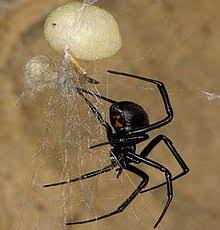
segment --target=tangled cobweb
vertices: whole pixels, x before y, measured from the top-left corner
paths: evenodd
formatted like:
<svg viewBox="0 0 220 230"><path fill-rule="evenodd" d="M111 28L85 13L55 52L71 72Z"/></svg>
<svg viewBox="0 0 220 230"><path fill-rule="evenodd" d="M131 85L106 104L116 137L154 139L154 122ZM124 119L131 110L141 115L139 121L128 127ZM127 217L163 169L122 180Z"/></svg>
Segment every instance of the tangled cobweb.
<svg viewBox="0 0 220 230"><path fill-rule="evenodd" d="M54 181L65 180L69 180L75 175L79 175L86 171L88 153L89 149L88 145L99 141L100 137L103 138L104 134L102 127L98 125L93 115L84 103L77 92L76 88L80 88L88 90L93 93L99 94L95 84L88 82L89 77L83 77L74 67L68 54L66 53L61 61L55 63L49 57L40 55L32 58L27 62L25 70L25 80L27 87L22 98L22 102L27 97L35 98L43 94L47 96L43 98L48 101L45 116L43 123L42 134L40 143L37 147L37 151L34 155L34 163L33 186L42 189L42 185ZM88 210L92 210L94 196L93 189L90 187L95 185L80 184L74 191L72 186L63 186L60 201L62 203L64 220L73 213L77 211L70 201L74 199L75 191L80 191L83 205L87 207ZM59 166L57 177L45 179L45 174L50 168L50 161ZM99 99L91 95L85 95L101 113L103 104ZM56 122L61 128L56 128ZM94 162L99 162L95 158ZM94 211L90 215L94 215ZM105 163L102 158L102 163Z"/></svg>
<svg viewBox="0 0 220 230"><path fill-rule="evenodd" d="M58 74L56 66L47 56L36 56L29 60L26 65L25 74L25 79L28 86L31 89L35 91L40 91L44 89L46 87L50 87L54 86L54 85L58 79Z"/></svg>
<svg viewBox="0 0 220 230"><path fill-rule="evenodd" d="M89 6L94 4L99 1L97 0L84 0L83 3L84 5Z"/></svg>
<svg viewBox="0 0 220 230"><path fill-rule="evenodd" d="M202 90L202 93L206 95L207 99L210 101L217 99L220 99L220 94L212 92L208 92L204 90Z"/></svg>
<svg viewBox="0 0 220 230"><path fill-rule="evenodd" d="M86 76L83 77L74 66L68 53L66 52L62 60L58 63L54 63L49 57L40 55L32 58L27 62L25 69L25 79L27 86L26 92L33 93L40 92L46 89L51 88L58 88L61 90L61 94L65 94L66 92L70 93L71 92L75 92L75 88L78 87L82 88L85 87L87 81L88 82L97 84L98 82L91 78Z"/></svg>

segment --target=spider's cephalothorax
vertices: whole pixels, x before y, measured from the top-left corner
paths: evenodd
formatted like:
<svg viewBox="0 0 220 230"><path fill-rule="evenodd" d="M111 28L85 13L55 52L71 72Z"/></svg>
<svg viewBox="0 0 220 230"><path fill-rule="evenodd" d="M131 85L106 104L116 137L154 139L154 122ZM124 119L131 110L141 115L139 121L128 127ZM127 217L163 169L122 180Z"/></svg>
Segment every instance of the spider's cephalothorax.
<svg viewBox="0 0 220 230"><path fill-rule="evenodd" d="M148 138L147 134L143 135L143 134L139 136L140 138L130 136L130 138L127 142L123 140L130 130L137 129L143 127L147 127L149 124L149 119L147 114L141 106L133 102L127 101L122 101L114 103L110 106L109 112L111 124L115 131L116 132L108 136L109 142L112 147L110 154L111 160L113 165L120 167L120 173L116 176L118 177L126 165L132 161L126 158L127 152L135 153L136 149L136 144L137 144Z"/></svg>
<svg viewBox="0 0 220 230"><path fill-rule="evenodd" d="M94 145L89 148L101 147L102 145L111 144L111 151L110 155L111 159L111 164L103 168L83 175L77 178L66 181L44 185L44 187L50 187L69 183L90 178L107 172L117 167L120 176L123 170L128 170L141 178L140 183L130 196L115 210L107 214L83 221L65 223L68 225L89 223L115 215L123 211L134 199L138 194L153 190L165 185L167 186L167 201L163 210L154 227L158 226L165 214L171 202L173 195L173 189L172 182L186 174L189 170L189 169L173 145L171 140L164 135L159 135L152 139L143 149L138 155L136 152L136 145L141 142L146 141L149 137L148 132L161 127L171 122L173 116L173 112L166 89L163 83L159 81L130 74L113 71L108 71L109 73L124 77L134 78L143 81L154 84L158 88L163 101L166 113L166 117L154 123L149 123L148 115L143 108L135 103L126 101L117 102L113 100L86 90L81 88L77 88L78 93L89 107L91 111L100 123L105 129L107 134L108 142ZM161 164L149 158L148 156L151 152L161 141L163 141L174 157L181 168L182 172L173 177L168 168ZM166 179L166 181L150 188L144 189L148 183L149 177L146 172L143 171L135 165L140 163L143 163L163 173ZM98 109L88 100L85 94L88 94L99 98L112 104L110 108L110 117L111 125L105 121Z"/></svg>
<svg viewBox="0 0 220 230"><path fill-rule="evenodd" d="M133 102L127 101L120 101L122 102L117 102L111 105L109 112L111 124L115 130L116 131L124 129L129 130L147 126L149 125L149 119L147 114L141 106Z"/></svg>

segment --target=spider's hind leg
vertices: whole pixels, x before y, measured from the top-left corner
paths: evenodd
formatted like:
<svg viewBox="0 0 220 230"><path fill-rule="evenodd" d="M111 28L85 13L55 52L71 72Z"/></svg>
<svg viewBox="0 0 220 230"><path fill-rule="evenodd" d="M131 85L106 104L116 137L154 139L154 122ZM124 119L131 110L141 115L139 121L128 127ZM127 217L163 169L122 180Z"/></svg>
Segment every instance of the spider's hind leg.
<svg viewBox="0 0 220 230"><path fill-rule="evenodd" d="M158 170L159 170L165 174L167 187L167 201L165 206L158 220L154 226L155 229L159 224L163 218L172 200L173 196L172 178L172 176L170 172L167 168L160 164L155 161L152 160L147 158L146 159L141 157L141 156L134 154L128 153L127 158L133 160L138 160Z"/></svg>
<svg viewBox="0 0 220 230"><path fill-rule="evenodd" d="M140 154L140 157L145 158L147 158L150 153L157 144L159 144L159 142L164 141L164 142L169 149L172 154L181 168L182 170L182 172L177 175L173 177L172 176L172 181L173 181L183 176L189 172L189 168L188 167L176 149L173 145L172 141L167 137L164 135L158 135L144 148ZM164 185L166 185L166 182L164 182L160 184L147 189L140 192L142 193L156 189Z"/></svg>
<svg viewBox="0 0 220 230"><path fill-rule="evenodd" d="M47 184L43 185L44 188L57 186L71 183L81 180L87 179L92 177L97 176L104 173L109 171L113 169L115 167L112 164L110 165L105 167L105 168L98 170L88 173L85 174L77 178L68 180L69 181L65 181L49 184Z"/></svg>
<svg viewBox="0 0 220 230"><path fill-rule="evenodd" d="M147 184L149 180L149 179L148 175L141 170L132 165L128 164L125 169L137 175L142 178L142 179L138 186L130 196L114 211L110 213L106 214L102 216L96 217L95 218L83 221L74 222L70 223L66 223L66 225L70 225L81 224L87 223L99 220L115 215L123 211L134 199L139 193Z"/></svg>

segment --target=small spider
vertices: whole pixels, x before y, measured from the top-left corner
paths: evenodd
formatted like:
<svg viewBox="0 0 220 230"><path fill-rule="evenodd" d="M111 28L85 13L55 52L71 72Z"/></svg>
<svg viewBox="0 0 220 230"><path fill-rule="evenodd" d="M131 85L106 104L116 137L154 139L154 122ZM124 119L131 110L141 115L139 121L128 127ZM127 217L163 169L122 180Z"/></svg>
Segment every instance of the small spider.
<svg viewBox="0 0 220 230"><path fill-rule="evenodd" d="M110 155L111 161L110 165L102 169L85 174L77 178L66 181L45 185L42 187L49 187L56 186L90 178L107 172L117 167L118 172L117 177L121 174L124 169L134 173L142 179L138 186L131 194L116 210L102 216L100 216L87 220L69 223L65 223L68 225L82 224L99 220L115 215L123 211L133 200L139 193L143 193L152 190L156 189L164 185L167 185L167 202L160 216L154 226L155 229L163 218L170 204L173 197L173 190L172 181L177 179L189 172L189 169L173 145L171 140L164 135L159 135L149 142L146 147L142 150L140 154L136 154L136 145L148 139L149 139L148 132L161 127L172 121L173 117L173 112L166 89L163 83L159 81L130 74L107 70L109 73L118 75L124 77L134 78L142 81L146 81L156 85L162 97L167 115L164 119L151 124L149 122L148 115L141 106L133 102L127 101L122 101L118 102L100 95L95 94L98 97L113 104L110 107L110 119L111 125L105 121L100 113L86 97L85 94L95 95L90 92L83 89L77 88L78 92L98 120L105 129L107 134L108 142L103 143L91 146L90 148L93 148L109 144L111 147ZM181 167L182 168L182 172L176 176L172 177L171 172L164 166L159 163L148 158L148 156L154 147L161 141L163 141L171 152ZM164 173L166 181L160 184L144 190L149 180L149 176L133 164L143 163L156 169Z"/></svg>

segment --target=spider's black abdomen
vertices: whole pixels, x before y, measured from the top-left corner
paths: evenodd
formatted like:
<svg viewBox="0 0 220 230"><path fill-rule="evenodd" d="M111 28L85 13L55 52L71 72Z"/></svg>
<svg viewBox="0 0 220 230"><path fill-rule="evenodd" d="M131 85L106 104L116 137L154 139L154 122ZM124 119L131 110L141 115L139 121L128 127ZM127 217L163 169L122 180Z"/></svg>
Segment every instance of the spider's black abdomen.
<svg viewBox="0 0 220 230"><path fill-rule="evenodd" d="M149 125L149 119L147 114L141 106L133 102L127 101L123 101L112 104L110 108L110 120L112 125L115 129L124 128L126 128L125 127L134 129Z"/></svg>

